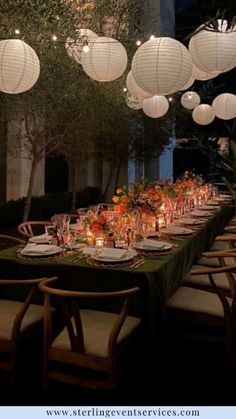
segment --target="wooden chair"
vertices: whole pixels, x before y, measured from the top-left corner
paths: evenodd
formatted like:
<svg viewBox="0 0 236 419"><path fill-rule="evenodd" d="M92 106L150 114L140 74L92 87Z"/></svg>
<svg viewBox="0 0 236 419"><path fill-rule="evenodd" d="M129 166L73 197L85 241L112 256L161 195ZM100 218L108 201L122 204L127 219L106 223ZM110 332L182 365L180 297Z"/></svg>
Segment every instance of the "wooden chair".
<svg viewBox="0 0 236 419"><path fill-rule="evenodd" d="M45 226L53 224L51 222L47 221L26 221L28 222L24 222L18 225L17 230L20 234L22 236L28 239L33 236L39 234L43 234L45 231Z"/></svg>
<svg viewBox="0 0 236 419"><path fill-rule="evenodd" d="M205 263L206 266L200 265L194 265L191 270L184 278L182 283L184 286L188 286L209 291L214 293L214 289L211 284L209 280L208 274L203 274L202 271L199 275L195 273L196 270L201 271L205 270L207 265L207 261L209 261L208 267L212 267L212 268L228 266L236 264L236 250L230 249L225 251L221 251L203 252L202 256L204 257ZM216 273L212 273L217 288L221 289L226 295L231 296L231 292L230 281L229 276L235 276L235 274L231 272L224 272ZM215 266L211 266L211 260L215 260Z"/></svg>
<svg viewBox="0 0 236 419"><path fill-rule="evenodd" d="M210 249L209 248L209 252L217 251L221 252L232 252L236 251L236 235L229 234L225 234L216 237L214 242ZM202 257L196 262L200 265L202 265L214 267L220 267L221 265L217 256L216 254L216 257L210 256L206 259L206 253L203 253ZM231 258L231 262L230 259L227 264L234 264L234 260L233 262Z"/></svg>
<svg viewBox="0 0 236 419"><path fill-rule="evenodd" d="M0 234L0 249L9 248L7 247L16 246L17 244L21 244L23 245L27 243L23 240L17 237L12 236L8 235Z"/></svg>
<svg viewBox="0 0 236 419"><path fill-rule="evenodd" d="M139 318L128 316L128 309L130 298L139 292L139 288L136 287L131 289L114 292L90 292L70 291L51 287L54 280L45 280L39 284L39 288L44 294L44 307L45 311L44 332L44 385L47 386L49 379L76 384L90 388L112 388L115 384L118 370L117 363L118 355L128 341L130 336L139 326L141 322ZM79 305L83 303L84 299L92 300L96 303L98 300L119 299L123 300L122 308L119 314L88 309L81 309ZM65 323L65 327L53 341L52 336L51 302L51 297L56 297L61 308ZM54 364L57 363L57 368Z"/></svg>
<svg viewBox="0 0 236 419"><path fill-rule="evenodd" d="M171 329L176 335L193 339L202 339L207 341L220 342L224 343L227 349L229 368L231 373L235 366L234 355L234 347L233 343L235 335L235 306L236 286L234 276L230 274L236 273L236 264L231 266L226 266L219 268L214 268L196 269L190 273L193 275L207 275L211 286L214 292L210 292L186 286L180 286L177 290L167 302L167 309L169 322ZM226 297L224 293L217 286L214 277L214 275L226 272L231 292L231 297Z"/></svg>
<svg viewBox="0 0 236 419"><path fill-rule="evenodd" d="M32 303L35 292L38 288L38 284L45 278L40 278L36 279L0 279L0 287L11 287L18 287L26 289L26 297L23 302L11 300L7 298L4 298L4 290L0 296L0 353L5 358L0 361L0 369L9 370L10 372L10 380L11 386L14 386L16 382L16 374L19 346L21 341L29 336L35 326L39 326L40 322L43 326L43 306L34 304Z"/></svg>

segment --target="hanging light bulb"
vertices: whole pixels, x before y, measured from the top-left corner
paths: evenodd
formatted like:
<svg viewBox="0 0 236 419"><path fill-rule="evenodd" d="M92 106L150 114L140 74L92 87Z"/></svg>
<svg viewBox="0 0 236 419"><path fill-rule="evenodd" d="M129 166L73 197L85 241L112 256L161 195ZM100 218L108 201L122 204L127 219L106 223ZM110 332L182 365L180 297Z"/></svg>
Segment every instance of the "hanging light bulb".
<svg viewBox="0 0 236 419"><path fill-rule="evenodd" d="M15 34L18 35L20 34L20 30L18 29L19 28L15 29Z"/></svg>
<svg viewBox="0 0 236 419"><path fill-rule="evenodd" d="M90 49L88 43L86 42L83 46L82 50L84 51L82 52L88 53Z"/></svg>
<svg viewBox="0 0 236 419"><path fill-rule="evenodd" d="M152 34L150 37L150 40L154 40L155 38L154 34L153 36Z"/></svg>
<svg viewBox="0 0 236 419"><path fill-rule="evenodd" d="M123 92L127 92L128 89L125 87L123 88Z"/></svg>
<svg viewBox="0 0 236 419"><path fill-rule="evenodd" d="M52 37L52 39L54 42L57 41L57 36L54 34Z"/></svg>
<svg viewBox="0 0 236 419"><path fill-rule="evenodd" d="M141 45L141 41L139 40L137 40L136 43L137 46L140 46Z"/></svg>

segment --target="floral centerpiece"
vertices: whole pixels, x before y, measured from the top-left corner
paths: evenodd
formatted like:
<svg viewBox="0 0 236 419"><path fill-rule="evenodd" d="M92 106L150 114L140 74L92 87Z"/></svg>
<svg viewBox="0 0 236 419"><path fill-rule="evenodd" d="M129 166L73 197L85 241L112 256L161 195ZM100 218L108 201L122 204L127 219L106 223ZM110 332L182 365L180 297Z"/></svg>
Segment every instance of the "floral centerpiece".
<svg viewBox="0 0 236 419"><path fill-rule="evenodd" d="M110 228L109 223L106 217L103 215L95 216L97 215L88 215L83 221L84 226L88 228L93 234L102 233L106 234L108 233Z"/></svg>
<svg viewBox="0 0 236 419"><path fill-rule="evenodd" d="M118 210L123 213L127 212L129 213L137 210L142 213L155 215L160 207L162 202L162 196L161 191L154 187L150 186L147 181L140 183L136 182L130 185L129 187L125 186L118 188L114 197L113 195L113 201L117 206Z"/></svg>

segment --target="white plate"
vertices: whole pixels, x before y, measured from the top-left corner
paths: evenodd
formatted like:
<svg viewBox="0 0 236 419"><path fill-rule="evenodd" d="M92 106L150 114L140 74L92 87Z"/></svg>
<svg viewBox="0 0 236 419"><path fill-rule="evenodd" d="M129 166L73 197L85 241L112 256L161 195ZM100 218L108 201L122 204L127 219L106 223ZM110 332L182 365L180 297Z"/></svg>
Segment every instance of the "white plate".
<svg viewBox="0 0 236 419"><path fill-rule="evenodd" d="M129 249L131 250L126 250L122 256L118 258L119 257L111 257L113 256L107 257L101 256L98 254L103 252L98 252L97 254L91 255L92 258L97 261L104 262L113 262L120 263L118 262L128 261L132 259L137 254L135 250L133 249ZM121 249L116 249L119 250ZM115 248L114 250L116 250Z"/></svg>
<svg viewBox="0 0 236 419"><path fill-rule="evenodd" d="M48 244L47 234L46 236L46 234L42 234L40 235L34 236L30 238L29 237L29 242L32 243L44 244Z"/></svg>
<svg viewBox="0 0 236 419"><path fill-rule="evenodd" d="M54 245L34 245L35 249L34 251L33 244L31 246L27 245L23 250L22 248L21 254L27 256L49 256L60 253L63 250L59 247ZM39 246L44 246L42 247L46 250L44 251L37 251L37 246L40 250L41 249L43 248Z"/></svg>
<svg viewBox="0 0 236 419"><path fill-rule="evenodd" d="M204 205L200 207L199 210L216 210L221 207L218 205L219 206L213 205L215 206L211 205Z"/></svg>
<svg viewBox="0 0 236 419"><path fill-rule="evenodd" d="M161 241L153 240L146 239L146 240L140 242L136 244L135 243L135 248L138 249L142 250L159 251L163 251L171 249L174 246L170 243L165 242Z"/></svg>
<svg viewBox="0 0 236 419"><path fill-rule="evenodd" d="M191 235L193 232L194 231L188 228L184 228L171 225L161 231L165 234L178 235Z"/></svg>
<svg viewBox="0 0 236 419"><path fill-rule="evenodd" d="M188 217L180 219L177 221L181 224L190 225L199 225L204 223L204 221L202 220L197 219L193 218L186 218Z"/></svg>
<svg viewBox="0 0 236 419"><path fill-rule="evenodd" d="M213 215L209 212L204 210L200 211L202 210L195 210L191 212L192 217L193 216L200 217L209 217Z"/></svg>

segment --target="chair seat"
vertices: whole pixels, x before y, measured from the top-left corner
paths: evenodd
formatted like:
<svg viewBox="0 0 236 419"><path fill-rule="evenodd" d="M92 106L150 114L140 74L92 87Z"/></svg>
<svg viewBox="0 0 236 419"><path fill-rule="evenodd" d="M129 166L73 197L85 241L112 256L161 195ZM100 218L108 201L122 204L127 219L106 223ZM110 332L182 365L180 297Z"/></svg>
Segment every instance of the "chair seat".
<svg viewBox="0 0 236 419"><path fill-rule="evenodd" d="M92 310L80 310L84 334L84 338L85 354L91 356L95 356L103 358L108 358L108 341L112 326L114 325L114 322L118 315L111 313ZM138 317L127 316L118 336L117 343L119 345L131 334L135 331L136 328L140 325L141 321ZM65 327L56 338L51 346L54 349L58 349L67 351L71 350L67 329Z"/></svg>
<svg viewBox="0 0 236 419"><path fill-rule="evenodd" d="M214 267L214 268L222 266L218 258L208 258L203 256L198 260L198 264L210 267ZM235 259L232 257L224 257L224 261L226 265L234 265L235 263Z"/></svg>
<svg viewBox="0 0 236 419"><path fill-rule="evenodd" d="M181 285L168 301L167 304L168 309L181 310L199 313L221 318L225 317L222 305L217 295L216 294L194 288L186 287ZM231 307L233 300L227 296L227 299Z"/></svg>
<svg viewBox="0 0 236 419"><path fill-rule="evenodd" d="M183 283L183 285L193 285L205 287L211 287L211 285L209 281L209 278L207 274L197 275L192 275L190 271L184 278ZM228 291L230 288L229 282L225 273L216 273L218 274L213 274L213 278L217 288L223 289ZM191 268L194 270L195 269L204 269L205 267L206 266L199 265L195 265ZM235 278L236 280L236 275L234 274L233 274Z"/></svg>
<svg viewBox="0 0 236 419"><path fill-rule="evenodd" d="M7 300L0 300L0 340L11 340L12 329L15 318L23 303L17 301ZM25 332L29 327L38 322L43 320L43 306L31 304L28 309L23 319L21 326L21 332Z"/></svg>

